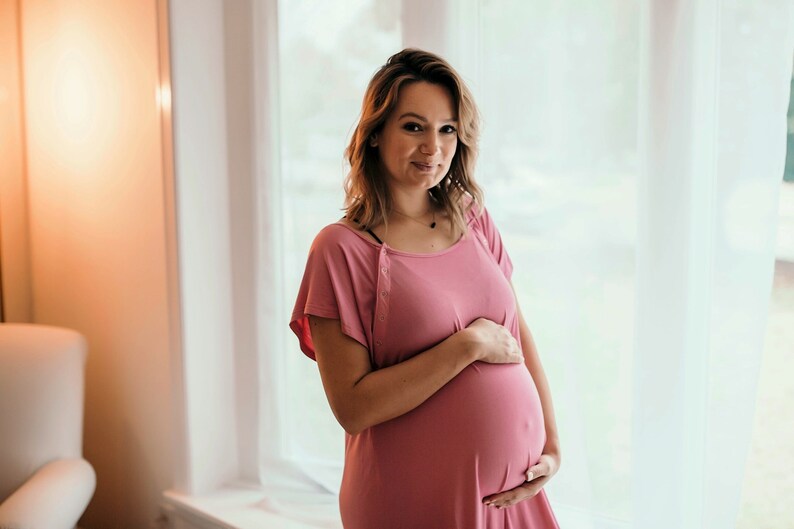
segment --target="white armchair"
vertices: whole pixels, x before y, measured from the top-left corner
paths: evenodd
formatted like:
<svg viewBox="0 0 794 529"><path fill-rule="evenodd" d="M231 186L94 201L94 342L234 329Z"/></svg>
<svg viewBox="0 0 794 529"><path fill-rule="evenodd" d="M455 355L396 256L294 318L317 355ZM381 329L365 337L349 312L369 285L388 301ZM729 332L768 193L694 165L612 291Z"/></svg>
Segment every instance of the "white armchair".
<svg viewBox="0 0 794 529"><path fill-rule="evenodd" d="M82 440L84 389L84 371L87 352L86 342L82 335L72 330L44 325L0 323L0 529L73 529L94 494L96 478L93 468L82 456Z"/></svg>

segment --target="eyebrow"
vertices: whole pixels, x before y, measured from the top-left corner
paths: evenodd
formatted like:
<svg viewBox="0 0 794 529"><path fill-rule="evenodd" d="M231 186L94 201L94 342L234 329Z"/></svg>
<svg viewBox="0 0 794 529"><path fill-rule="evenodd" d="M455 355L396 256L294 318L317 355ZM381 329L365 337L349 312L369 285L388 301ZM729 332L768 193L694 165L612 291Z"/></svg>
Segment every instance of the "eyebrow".
<svg viewBox="0 0 794 529"><path fill-rule="evenodd" d="M416 118L424 122L425 122L429 121L424 117L415 113L411 112L408 112L403 114L397 119L401 119L405 117L411 116ZM457 123L457 119L455 118L448 118L443 122L453 122Z"/></svg>

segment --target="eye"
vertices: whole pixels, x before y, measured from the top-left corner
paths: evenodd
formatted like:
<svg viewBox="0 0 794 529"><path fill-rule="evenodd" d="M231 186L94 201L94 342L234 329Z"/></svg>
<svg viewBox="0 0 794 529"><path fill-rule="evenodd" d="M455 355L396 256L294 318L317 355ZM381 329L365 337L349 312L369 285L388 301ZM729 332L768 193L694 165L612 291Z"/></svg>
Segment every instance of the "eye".
<svg viewBox="0 0 794 529"><path fill-rule="evenodd" d="M417 123L411 122L409 122L403 125L403 129L412 132L416 132L422 129L421 128Z"/></svg>
<svg viewBox="0 0 794 529"><path fill-rule="evenodd" d="M443 127L442 130L447 133L455 133L457 132L456 128L450 125L447 125Z"/></svg>

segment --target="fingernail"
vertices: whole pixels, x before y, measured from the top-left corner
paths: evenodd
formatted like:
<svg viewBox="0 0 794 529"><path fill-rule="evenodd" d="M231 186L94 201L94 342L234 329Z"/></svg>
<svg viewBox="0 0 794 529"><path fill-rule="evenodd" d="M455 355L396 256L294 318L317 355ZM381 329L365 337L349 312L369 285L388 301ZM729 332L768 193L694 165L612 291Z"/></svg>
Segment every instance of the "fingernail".
<svg viewBox="0 0 794 529"><path fill-rule="evenodd" d="M532 472L528 472L527 477L527 481L531 481L534 477L534 473Z"/></svg>

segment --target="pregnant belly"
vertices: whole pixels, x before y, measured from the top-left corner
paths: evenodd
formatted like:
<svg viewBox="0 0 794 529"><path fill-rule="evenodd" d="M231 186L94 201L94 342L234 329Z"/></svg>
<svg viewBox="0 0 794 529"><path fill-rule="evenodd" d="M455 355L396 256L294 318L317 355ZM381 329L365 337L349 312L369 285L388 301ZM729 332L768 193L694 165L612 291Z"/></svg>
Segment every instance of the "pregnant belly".
<svg viewBox="0 0 794 529"><path fill-rule="evenodd" d="M432 493L441 480L458 488L476 487L477 493L483 496L512 488L523 482L527 468L537 462L545 442L545 433L540 399L530 374L523 364L493 364L475 361L421 405L408 413L362 432L348 448L362 453L347 455L369 461L368 476L377 475L379 484L410 483L412 494Z"/></svg>

